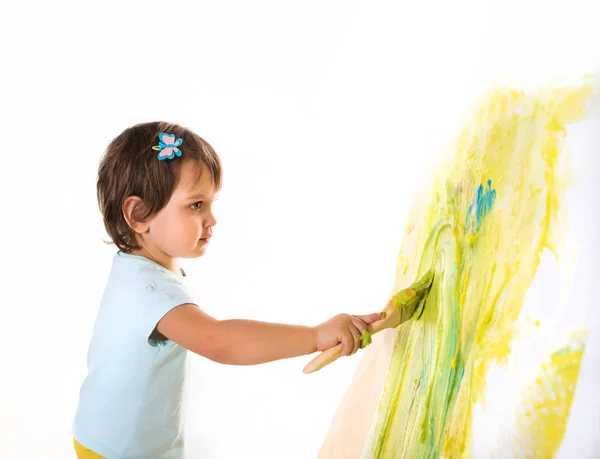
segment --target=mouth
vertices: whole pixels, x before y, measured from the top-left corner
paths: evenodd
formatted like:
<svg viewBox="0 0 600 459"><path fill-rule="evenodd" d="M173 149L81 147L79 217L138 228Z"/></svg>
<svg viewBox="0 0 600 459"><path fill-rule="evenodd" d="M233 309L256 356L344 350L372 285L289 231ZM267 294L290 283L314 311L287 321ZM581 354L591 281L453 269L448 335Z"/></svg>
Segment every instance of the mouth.
<svg viewBox="0 0 600 459"><path fill-rule="evenodd" d="M200 238L199 240L205 243L208 243L210 240L212 236L208 236L206 237Z"/></svg>

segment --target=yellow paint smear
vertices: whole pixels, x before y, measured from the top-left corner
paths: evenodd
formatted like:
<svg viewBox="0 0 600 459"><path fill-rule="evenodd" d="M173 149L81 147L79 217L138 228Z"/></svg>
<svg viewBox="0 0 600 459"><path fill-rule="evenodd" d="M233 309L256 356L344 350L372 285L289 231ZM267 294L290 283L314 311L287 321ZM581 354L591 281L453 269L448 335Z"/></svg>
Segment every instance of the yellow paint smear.
<svg viewBox="0 0 600 459"><path fill-rule="evenodd" d="M571 333L565 346L561 349L551 354L547 360L541 365L534 383L525 389L523 394L517 426L519 433L515 447L518 457L542 459L554 457L558 451L565 433L569 412L577 381L587 335L587 330L579 330Z"/></svg>
<svg viewBox="0 0 600 459"><path fill-rule="evenodd" d="M593 92L595 77L590 76L569 85L558 82L530 93L509 88L496 88L480 98L445 163L439 168L427 206L414 209L404 238L411 241L411 249L401 248L395 285L398 290L409 263L417 278L434 265L436 275L423 316L400 327L374 426L367 448L375 458L448 458L470 457L472 409L485 392L485 378L491 364L502 364L510 352L510 344L526 293L537 271L542 251L551 250L559 266L564 254L566 210L563 201L568 170L565 124L582 120ZM544 421L547 425L565 423L568 408L548 411ZM575 382L562 377L544 384L571 385ZM560 443L565 429L556 429L554 441ZM413 245L420 257L417 261L409 255ZM557 373L549 372L543 378L551 378ZM568 406L571 397L562 400ZM542 408L533 404L534 411Z"/></svg>

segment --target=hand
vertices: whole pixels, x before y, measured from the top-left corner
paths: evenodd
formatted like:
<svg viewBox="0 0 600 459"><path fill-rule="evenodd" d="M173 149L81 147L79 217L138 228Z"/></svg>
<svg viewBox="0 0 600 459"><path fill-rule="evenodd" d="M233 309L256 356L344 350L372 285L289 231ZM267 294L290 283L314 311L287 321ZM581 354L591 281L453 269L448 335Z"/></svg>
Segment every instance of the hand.
<svg viewBox="0 0 600 459"><path fill-rule="evenodd" d="M346 356L354 354L360 348L360 337L364 329L366 329L367 325L380 319L381 313L379 313L360 316L354 316L346 314L341 314L336 316L324 323L315 327L317 338L317 351L323 351L342 343L342 355Z"/></svg>

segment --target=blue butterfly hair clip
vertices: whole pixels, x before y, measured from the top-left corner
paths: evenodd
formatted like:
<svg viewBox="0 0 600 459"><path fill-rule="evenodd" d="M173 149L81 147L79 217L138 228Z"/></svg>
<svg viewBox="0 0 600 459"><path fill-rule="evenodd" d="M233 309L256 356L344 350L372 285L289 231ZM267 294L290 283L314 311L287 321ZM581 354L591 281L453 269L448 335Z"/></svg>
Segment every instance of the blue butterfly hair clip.
<svg viewBox="0 0 600 459"><path fill-rule="evenodd" d="M180 138L175 139L175 135L163 133L159 133L159 145L151 147L153 149L159 151L158 158L160 160L170 159L174 159L175 156L180 157L182 153L178 147L182 144L182 139Z"/></svg>

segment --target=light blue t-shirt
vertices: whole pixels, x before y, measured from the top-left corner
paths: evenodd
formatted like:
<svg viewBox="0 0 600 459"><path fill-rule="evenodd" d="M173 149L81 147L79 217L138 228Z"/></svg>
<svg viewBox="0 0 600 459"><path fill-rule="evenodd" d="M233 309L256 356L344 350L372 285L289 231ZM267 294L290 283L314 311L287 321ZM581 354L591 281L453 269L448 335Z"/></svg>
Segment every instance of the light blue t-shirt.
<svg viewBox="0 0 600 459"><path fill-rule="evenodd" d="M73 427L73 436L80 444L109 459L183 458L182 400L187 362L186 350L172 341L156 341L148 339L158 322L165 314L178 305L194 302L184 286L184 273L178 275L143 257L117 252L114 257L112 267L99 308L88 353L88 373L82 385Z"/></svg>

